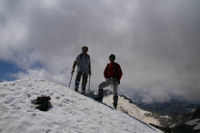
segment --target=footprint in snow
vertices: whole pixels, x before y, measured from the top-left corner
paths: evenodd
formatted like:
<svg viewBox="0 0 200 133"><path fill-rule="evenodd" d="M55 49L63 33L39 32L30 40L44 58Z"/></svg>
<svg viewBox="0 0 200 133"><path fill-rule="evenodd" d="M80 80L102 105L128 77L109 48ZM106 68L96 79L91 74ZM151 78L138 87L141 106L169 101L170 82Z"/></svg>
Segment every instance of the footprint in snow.
<svg viewBox="0 0 200 133"><path fill-rule="evenodd" d="M30 114L34 117L36 117L36 113L34 113Z"/></svg>
<svg viewBox="0 0 200 133"><path fill-rule="evenodd" d="M6 87L8 85L6 84L2 85Z"/></svg>
<svg viewBox="0 0 200 133"><path fill-rule="evenodd" d="M33 85L32 84L28 84L28 87L32 87Z"/></svg>
<svg viewBox="0 0 200 133"><path fill-rule="evenodd" d="M0 96L1 98L7 96L7 94L0 94Z"/></svg>
<svg viewBox="0 0 200 133"><path fill-rule="evenodd" d="M46 133L49 133L53 130L47 130Z"/></svg>
<svg viewBox="0 0 200 133"><path fill-rule="evenodd" d="M14 100L14 98L8 98L10 99L6 98L6 101L4 101L5 104L9 104L13 102Z"/></svg>

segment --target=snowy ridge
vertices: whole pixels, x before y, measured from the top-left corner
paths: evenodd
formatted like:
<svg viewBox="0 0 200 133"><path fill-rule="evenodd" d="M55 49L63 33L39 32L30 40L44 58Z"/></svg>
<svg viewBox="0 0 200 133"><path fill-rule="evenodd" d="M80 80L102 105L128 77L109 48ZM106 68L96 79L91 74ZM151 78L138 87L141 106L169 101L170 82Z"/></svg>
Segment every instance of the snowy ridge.
<svg viewBox="0 0 200 133"><path fill-rule="evenodd" d="M0 82L0 133L74 133L78 132L93 133L123 133L127 132L132 133L160 133L162 132L145 123L131 117L119 111L110 109L102 104L96 102L91 99L74 92L69 88L50 82L43 80L24 79L10 82ZM31 105L31 101L41 95L47 95L51 97L51 101L53 108L46 112L35 109L35 105Z"/></svg>
<svg viewBox="0 0 200 133"><path fill-rule="evenodd" d="M141 109L136 105L133 103L129 103L129 101L123 97L119 96L118 105L118 109L129 114L130 115L138 119L147 123L152 123L152 124L160 126L160 123L158 119L156 119L153 117L151 112L145 111ZM103 102L111 106L112 106L113 100L113 95L109 95L103 99Z"/></svg>

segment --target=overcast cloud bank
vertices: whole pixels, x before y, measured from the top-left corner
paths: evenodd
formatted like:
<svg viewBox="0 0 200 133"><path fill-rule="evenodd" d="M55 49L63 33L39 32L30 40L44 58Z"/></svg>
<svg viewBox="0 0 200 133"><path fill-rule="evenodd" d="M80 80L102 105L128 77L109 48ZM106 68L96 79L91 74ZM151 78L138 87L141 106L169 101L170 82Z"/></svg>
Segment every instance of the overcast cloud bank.
<svg viewBox="0 0 200 133"><path fill-rule="evenodd" d="M28 1L24 0L8 0L0 2L0 59L7 60L13 62L26 71L26 73L20 73L14 75L20 79L29 76L37 78L43 78L56 81L62 83L68 82L73 61L77 55L81 52L82 45L88 45L92 63L92 88L97 89L98 84L103 80L103 72L104 68L108 62L108 57L111 53L115 53L117 57L117 61L121 64L124 75L121 82L120 89L129 89L133 94L135 91L143 93L144 102L149 102L158 101L162 102L170 100L170 94L173 94L184 97L188 100L200 101L200 64L199 60L200 54L200 37L200 18L199 14L200 10L200 1L196 0L172 0L168 1L144 0L129 0L125 1L117 0L105 0L99 1L95 0L45 0L41 1L37 0ZM34 64L40 64L44 67L33 68Z"/></svg>

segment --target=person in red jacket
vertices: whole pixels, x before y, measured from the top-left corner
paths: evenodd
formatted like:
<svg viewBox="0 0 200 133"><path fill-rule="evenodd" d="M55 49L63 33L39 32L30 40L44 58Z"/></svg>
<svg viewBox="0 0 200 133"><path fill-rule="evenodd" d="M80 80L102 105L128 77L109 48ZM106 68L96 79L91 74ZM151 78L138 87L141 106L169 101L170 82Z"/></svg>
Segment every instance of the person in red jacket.
<svg viewBox="0 0 200 133"><path fill-rule="evenodd" d="M99 91L98 96L96 99L97 100L100 102L102 102L103 98L103 88L109 86L110 84L113 88L113 94L114 92L113 101L114 99L113 105L116 109L117 108L118 96L118 91L117 93L118 86L120 83L121 78L122 76L122 72L121 68L119 64L115 62L115 55L113 54L112 53L109 57L110 63L108 64L107 65L104 71L104 76L106 80L101 83L100 83L99 87Z"/></svg>

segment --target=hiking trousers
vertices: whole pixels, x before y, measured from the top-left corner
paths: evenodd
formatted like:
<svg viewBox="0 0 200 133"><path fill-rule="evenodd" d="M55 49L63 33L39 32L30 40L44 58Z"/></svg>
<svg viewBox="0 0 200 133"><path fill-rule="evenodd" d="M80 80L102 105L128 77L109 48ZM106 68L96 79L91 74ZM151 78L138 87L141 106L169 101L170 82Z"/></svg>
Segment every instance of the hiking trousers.
<svg viewBox="0 0 200 133"><path fill-rule="evenodd" d="M118 85L117 80L115 79L106 79L106 80L101 83L100 82L99 89L100 90L104 90L102 89L110 85L114 88L113 89L114 96L118 96L118 91L117 93Z"/></svg>
<svg viewBox="0 0 200 133"><path fill-rule="evenodd" d="M82 90L85 91L88 77L88 74L87 73L83 73L80 71L78 71L76 76L75 83L75 90L78 90L79 84L82 76Z"/></svg>

